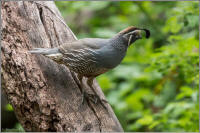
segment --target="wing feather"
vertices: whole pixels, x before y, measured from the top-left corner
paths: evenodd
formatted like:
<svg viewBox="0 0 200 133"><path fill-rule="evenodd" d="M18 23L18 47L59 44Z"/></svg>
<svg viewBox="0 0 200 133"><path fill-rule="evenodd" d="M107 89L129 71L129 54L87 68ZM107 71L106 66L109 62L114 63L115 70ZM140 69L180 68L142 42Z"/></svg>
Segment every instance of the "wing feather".
<svg viewBox="0 0 200 133"><path fill-rule="evenodd" d="M59 46L59 50L63 55L63 61L65 65L76 72L81 73L84 75L88 74L89 73L94 73L98 70L95 69L98 69L98 64L97 66L98 61L96 58L97 50L101 49L103 47L108 44L108 42L107 44L108 39L87 38L83 39L82 39L75 41L63 44L64 45Z"/></svg>

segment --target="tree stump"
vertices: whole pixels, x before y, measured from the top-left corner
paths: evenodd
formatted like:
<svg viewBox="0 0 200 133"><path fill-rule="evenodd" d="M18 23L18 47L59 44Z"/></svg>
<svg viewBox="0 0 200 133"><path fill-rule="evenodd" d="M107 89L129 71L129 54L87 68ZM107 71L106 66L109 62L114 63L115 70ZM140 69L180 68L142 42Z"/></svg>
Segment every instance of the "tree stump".
<svg viewBox="0 0 200 133"><path fill-rule="evenodd" d="M11 105L13 106L15 114L25 130L26 131L64 131L68 132L93 131L123 131L122 127L114 114L110 105L105 103L105 108L100 104L95 104L91 102L86 102L85 104L81 104L82 95L81 94L80 89L75 79L77 76L66 67L58 64L51 60L41 55L32 55L27 51L37 47L55 47L69 41L76 39L70 28L66 26L58 10L52 1L47 2L21 1L17 2L11 1L13 2L2 2L1 12L2 24L2 44L1 48L2 70L2 87ZM105 98L97 82L95 80L95 87L97 92L101 97ZM90 89L85 85L85 89L90 92Z"/></svg>

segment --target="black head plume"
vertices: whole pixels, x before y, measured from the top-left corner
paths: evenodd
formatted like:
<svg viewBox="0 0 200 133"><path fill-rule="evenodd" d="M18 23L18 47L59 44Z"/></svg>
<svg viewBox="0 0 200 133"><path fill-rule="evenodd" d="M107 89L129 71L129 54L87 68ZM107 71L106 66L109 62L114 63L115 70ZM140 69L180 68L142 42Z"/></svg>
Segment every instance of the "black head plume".
<svg viewBox="0 0 200 133"><path fill-rule="evenodd" d="M144 30L146 33L146 38L149 38L150 36L150 31L146 29L141 29L139 30Z"/></svg>
<svg viewBox="0 0 200 133"><path fill-rule="evenodd" d="M133 31L138 30L144 30L146 34L146 36L145 34L146 38L149 38L150 36L150 31L147 29L143 28L139 28L132 26L129 27L119 32L119 34L131 34Z"/></svg>

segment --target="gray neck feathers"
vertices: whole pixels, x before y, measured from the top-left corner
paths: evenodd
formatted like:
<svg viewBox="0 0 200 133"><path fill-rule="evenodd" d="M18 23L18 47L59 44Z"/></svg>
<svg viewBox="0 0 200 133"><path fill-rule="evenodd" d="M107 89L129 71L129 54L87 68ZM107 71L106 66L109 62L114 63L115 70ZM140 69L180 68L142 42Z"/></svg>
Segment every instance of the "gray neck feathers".
<svg viewBox="0 0 200 133"><path fill-rule="evenodd" d="M114 36L114 37L110 39L111 46L112 46L116 49L122 52L126 52L128 46L128 42L124 39L123 38L122 36L118 35Z"/></svg>

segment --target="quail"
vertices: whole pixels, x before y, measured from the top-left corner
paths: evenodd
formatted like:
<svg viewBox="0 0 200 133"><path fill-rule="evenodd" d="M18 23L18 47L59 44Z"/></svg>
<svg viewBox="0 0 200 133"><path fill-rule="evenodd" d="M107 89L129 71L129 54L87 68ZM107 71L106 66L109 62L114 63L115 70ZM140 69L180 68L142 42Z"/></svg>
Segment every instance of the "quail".
<svg viewBox="0 0 200 133"><path fill-rule="evenodd" d="M83 95L85 93L82 86L83 86L82 79L83 77L87 77L87 83L89 87L93 90L94 94L98 96L95 91L93 87L93 79L99 75L104 73L112 69L118 65L122 60L125 57L127 50L128 47L137 40L142 38L144 33L146 38L149 38L150 34L150 30L138 28L134 26L131 26L121 31L114 36L108 39L96 38L86 38L77 40L70 42L65 43L57 47L53 48L36 48L28 52L35 54L41 54L46 56L53 60L59 64L63 64L66 66L71 70L77 73L81 84L80 86Z"/></svg>

